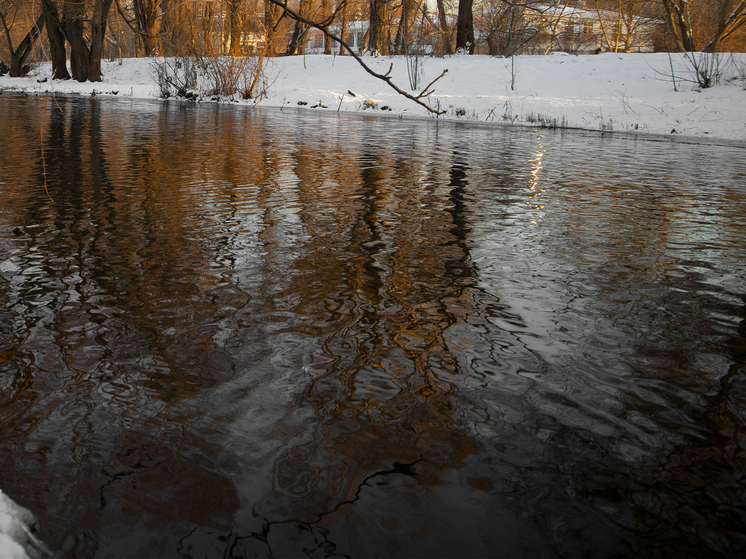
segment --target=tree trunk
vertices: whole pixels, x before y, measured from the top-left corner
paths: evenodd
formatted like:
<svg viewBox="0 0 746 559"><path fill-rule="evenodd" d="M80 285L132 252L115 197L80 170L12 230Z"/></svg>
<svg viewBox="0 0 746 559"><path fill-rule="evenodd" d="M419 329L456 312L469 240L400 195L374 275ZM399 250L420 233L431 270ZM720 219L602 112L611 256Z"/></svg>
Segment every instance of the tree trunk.
<svg viewBox="0 0 746 559"><path fill-rule="evenodd" d="M415 16L417 9L417 4L416 0L403 0L402 4L400 21L397 29L397 33L394 42L395 54L408 54L410 42L409 40L410 30L412 26L412 20Z"/></svg>
<svg viewBox="0 0 746 559"><path fill-rule="evenodd" d="M305 41L307 26L301 22L296 20L292 36L287 46L286 51L286 55L293 55L297 54L301 55L305 53ZM299 3L298 12L301 16L306 17L308 16L308 0L300 0Z"/></svg>
<svg viewBox="0 0 746 559"><path fill-rule="evenodd" d="M241 30L241 0L229 0L228 5L229 14L228 18L229 24L229 40L230 42L228 52L234 56L240 56L242 53L242 48L240 40Z"/></svg>
<svg viewBox="0 0 746 559"><path fill-rule="evenodd" d="M370 0L370 17L369 26L368 51L375 55L388 55L390 48L390 39L388 25L388 0Z"/></svg>
<svg viewBox="0 0 746 559"><path fill-rule="evenodd" d="M323 20L328 21L330 15L329 4L329 0L321 0L321 16ZM331 37L325 33L323 38L324 42L324 49L323 53L327 55L331 54L332 42ZM323 29L328 32L329 27L326 24Z"/></svg>
<svg viewBox="0 0 746 559"><path fill-rule="evenodd" d="M212 3L208 2L203 5L202 14L203 47L201 55L211 56L215 54L213 35L213 19L214 13Z"/></svg>
<svg viewBox="0 0 746 559"><path fill-rule="evenodd" d="M305 26L300 21L296 21L291 38L287 46L285 54L288 55L305 54L305 46L304 42L305 34Z"/></svg>
<svg viewBox="0 0 746 559"><path fill-rule="evenodd" d="M94 11L93 21L91 23L91 37L89 71L89 80L93 82L100 82L102 79L101 66L101 61L104 55L104 50L106 42L106 33L108 16L113 0L97 0Z"/></svg>
<svg viewBox="0 0 746 559"><path fill-rule="evenodd" d="M475 46L473 20L473 0L459 0L459 7L457 23L456 48L457 51L461 50L466 51L470 54L474 54Z"/></svg>
<svg viewBox="0 0 746 559"><path fill-rule="evenodd" d="M152 57L158 55L158 40L157 35L159 28L159 24L158 11L159 3L154 2L150 2L146 4L140 3L141 13L137 18L137 22L139 29L143 34L137 36L141 42L145 57Z"/></svg>
<svg viewBox="0 0 746 559"><path fill-rule="evenodd" d="M159 20L158 13L161 6L161 0L135 0L132 4L132 9L134 13L134 27L139 32L136 37L136 52L140 54L140 47L145 56L150 57L155 56L158 52L158 40L157 36L159 25Z"/></svg>
<svg viewBox="0 0 746 559"><path fill-rule="evenodd" d="M278 15L279 7L270 0L264 0L265 16L264 26L265 28L265 56L274 56L277 54L276 41L276 32L275 27L279 19Z"/></svg>
<svg viewBox="0 0 746 559"><path fill-rule="evenodd" d="M719 51L721 42L746 25L746 2L741 0L732 4L726 1L721 2L718 18L717 30L714 35L705 45L702 49L703 52L713 53ZM736 4L734 8L733 4Z"/></svg>
<svg viewBox="0 0 746 559"><path fill-rule="evenodd" d="M689 19L688 3L681 0L663 0L664 5L666 12L668 25L675 43L679 49L685 52L691 52L695 51L693 35Z"/></svg>
<svg viewBox="0 0 746 559"><path fill-rule="evenodd" d="M493 33L487 36L488 52L489 56L498 56L498 44Z"/></svg>
<svg viewBox="0 0 746 559"><path fill-rule="evenodd" d="M437 5L443 44L443 54L453 54L451 39L444 3L444 0L437 0Z"/></svg>
<svg viewBox="0 0 746 559"><path fill-rule="evenodd" d="M70 46L70 67L73 78L80 82L84 82L88 80L90 69L90 52L84 38L83 18L85 17L83 2L70 2L63 5L63 18L65 35Z"/></svg>
<svg viewBox="0 0 746 559"><path fill-rule="evenodd" d="M32 51L34 43L43 29L45 22L43 11L42 13L16 49L12 51L12 45L9 41L9 48L11 56L11 63L9 73L10 77L20 77L25 75L23 68L28 57Z"/></svg>
<svg viewBox="0 0 746 559"><path fill-rule="evenodd" d="M101 81L101 60L104 48L107 18L113 0L95 0L93 15L89 21L90 25L90 47L85 38L84 20L86 22L85 6L84 2L68 2L63 7L63 19L65 35L70 46L70 59L72 76L79 82L91 81L96 82Z"/></svg>
<svg viewBox="0 0 746 559"><path fill-rule="evenodd" d="M58 79L65 80L71 77L67 69L65 43L65 37L60 14L55 3L51 0L41 0L42 11L46 24L48 40L50 45L53 72L52 79Z"/></svg>
<svg viewBox="0 0 746 559"><path fill-rule="evenodd" d="M347 20L348 4L346 0L342 0L344 3L342 7L342 12L341 17L342 17L339 36L342 41L346 41L346 32ZM341 44L340 44L338 53L340 56L345 54L345 47Z"/></svg>

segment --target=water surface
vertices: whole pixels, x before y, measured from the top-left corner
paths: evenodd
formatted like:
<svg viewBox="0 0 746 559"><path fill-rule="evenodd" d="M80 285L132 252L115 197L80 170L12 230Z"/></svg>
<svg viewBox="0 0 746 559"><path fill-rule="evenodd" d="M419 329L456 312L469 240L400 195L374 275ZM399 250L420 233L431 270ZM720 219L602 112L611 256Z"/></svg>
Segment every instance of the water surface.
<svg viewBox="0 0 746 559"><path fill-rule="evenodd" d="M746 337L746 151L743 146L558 131L513 129L288 110L252 110L228 106L90 99L39 99L2 96L0 132L0 488L39 516L41 538L68 557L211 557L742 556L746 550L744 433Z"/></svg>

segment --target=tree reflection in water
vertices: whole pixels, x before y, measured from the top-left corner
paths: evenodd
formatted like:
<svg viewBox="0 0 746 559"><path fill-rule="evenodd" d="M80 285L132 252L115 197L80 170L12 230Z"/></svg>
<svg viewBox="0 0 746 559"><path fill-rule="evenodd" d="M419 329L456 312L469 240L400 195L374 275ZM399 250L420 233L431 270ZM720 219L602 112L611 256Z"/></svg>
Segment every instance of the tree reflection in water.
<svg viewBox="0 0 746 559"><path fill-rule="evenodd" d="M23 149L0 152L6 202L0 213L0 348L3 490L39 515L44 539L69 556L472 556L733 554L739 545L742 456L743 276L738 253L746 235L738 218L746 200L728 181L742 173L728 147L690 169L697 145L630 145L616 139L486 128L202 106L66 99L56 104L12 100L19 118L6 120L0 133ZM656 165L663 148L679 157L682 177ZM20 223L29 234L18 238L10 230Z"/></svg>

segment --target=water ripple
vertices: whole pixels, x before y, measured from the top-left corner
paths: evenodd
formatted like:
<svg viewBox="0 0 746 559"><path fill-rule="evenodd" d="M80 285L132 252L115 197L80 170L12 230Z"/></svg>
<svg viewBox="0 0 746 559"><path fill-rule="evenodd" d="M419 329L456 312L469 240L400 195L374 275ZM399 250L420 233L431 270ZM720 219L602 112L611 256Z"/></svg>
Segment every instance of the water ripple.
<svg viewBox="0 0 746 559"><path fill-rule="evenodd" d="M43 539L69 556L174 555L188 549L248 555L312 553L401 556L670 555L741 555L743 540L743 381L746 274L742 148L572 133L349 117L336 114L166 103L64 99L61 112L44 100L17 104L0 132L17 149L0 152L0 390L3 490L39 514Z"/></svg>

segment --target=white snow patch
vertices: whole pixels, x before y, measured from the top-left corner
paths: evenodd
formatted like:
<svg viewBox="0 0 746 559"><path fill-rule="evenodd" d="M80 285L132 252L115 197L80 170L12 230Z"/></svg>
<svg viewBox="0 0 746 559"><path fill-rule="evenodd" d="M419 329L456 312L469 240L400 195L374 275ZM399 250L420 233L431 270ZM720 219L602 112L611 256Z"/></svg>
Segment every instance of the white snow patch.
<svg viewBox="0 0 746 559"><path fill-rule="evenodd" d="M425 57L420 59L422 87L448 69L447 74L433 85L434 92L424 100L432 107L447 111L440 119L477 121L490 123L532 125L539 121L561 123L567 127L609 131L663 134L746 141L746 54L721 54L722 76L719 83L709 89L699 89L692 80L693 74L682 54L605 54L597 55L516 56L513 60L486 56ZM437 118L425 109L398 94L385 83L371 76L350 57L316 55L272 59L266 66L269 88L268 97L258 100L259 105L288 109L356 112L365 110L365 100L375 100L379 110L366 110L366 114L378 114L382 106L389 109L381 114ZM155 98L159 95L151 59L122 59L102 62L104 81L100 83L80 83L73 81L51 81L51 64L42 63L26 78L0 77L0 88L45 96L57 93L116 95L120 97ZM412 93L405 57L365 57L366 62L378 72L385 73L391 65L392 80L401 88ZM235 102L254 105L257 100L241 100L236 96Z"/></svg>
<svg viewBox="0 0 746 559"><path fill-rule="evenodd" d="M17 504L0 490L0 559L44 559L52 556L46 546L32 534L32 530L35 525L34 515L27 509Z"/></svg>

